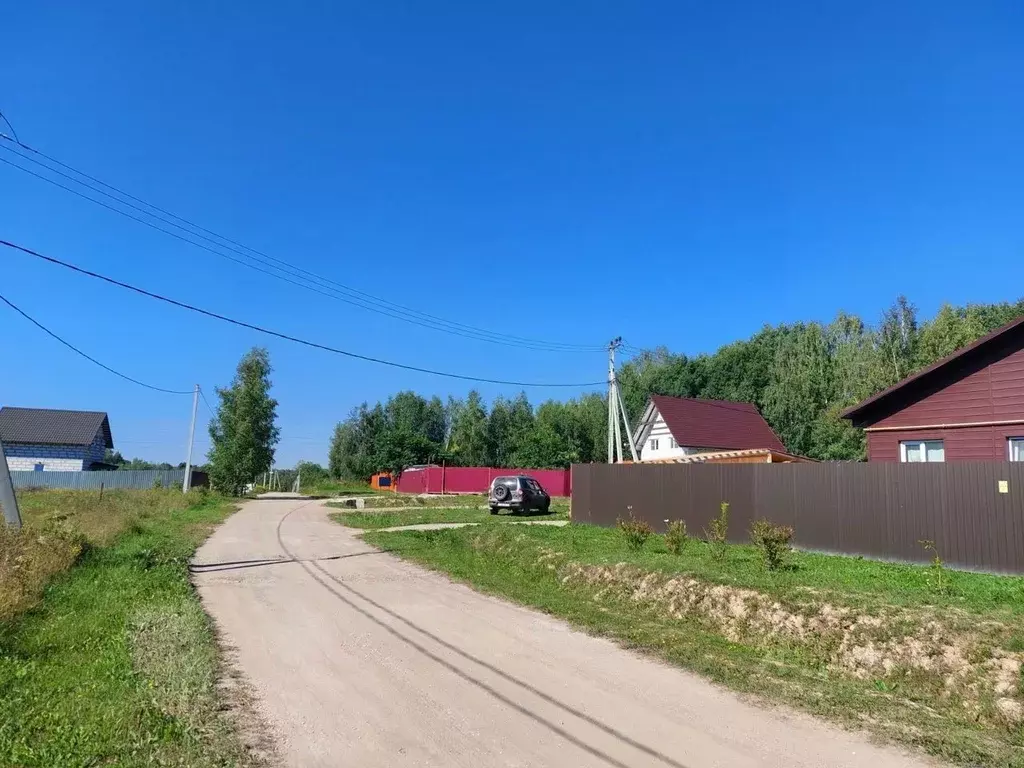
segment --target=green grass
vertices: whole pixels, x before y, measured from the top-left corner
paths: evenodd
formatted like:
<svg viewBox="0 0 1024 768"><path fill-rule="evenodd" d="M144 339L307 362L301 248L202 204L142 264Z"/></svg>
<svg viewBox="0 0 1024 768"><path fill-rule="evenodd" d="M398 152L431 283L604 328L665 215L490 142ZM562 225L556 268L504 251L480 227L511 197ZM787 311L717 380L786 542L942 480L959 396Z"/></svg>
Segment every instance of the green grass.
<svg viewBox="0 0 1024 768"><path fill-rule="evenodd" d="M51 493L22 497L27 519L43 528L54 515L64 515L63 522L87 544L72 570L54 576L38 605L18 617L0 623L0 765L35 766L230 766L251 764L231 723L223 713L216 686L219 661L212 629L189 582L187 564L197 545L232 511L229 503L217 497L170 497L157 492L106 494L102 504L95 493Z"/></svg>
<svg viewBox="0 0 1024 768"><path fill-rule="evenodd" d="M532 513L506 513L491 515L487 509L467 508L419 508L382 512L345 512L332 514L331 518L345 526L364 529L375 529L427 523L458 523L462 522L487 524L547 520L568 520L568 513L563 510L555 511L548 514Z"/></svg>
<svg viewBox="0 0 1024 768"><path fill-rule="evenodd" d="M340 481L328 480L311 485L303 484L303 493L315 496L370 496L385 493L393 493L390 491L373 489L368 484L351 481Z"/></svg>
<svg viewBox="0 0 1024 768"><path fill-rule="evenodd" d="M662 536L653 536L639 552L629 549L619 531L576 525L563 528L495 526L426 532L366 533L366 541L482 589L563 618L589 631L654 654L738 690L812 712L847 726L865 728L884 738L917 747L962 765L1024 767L1024 726L1001 719L992 689L972 689L968 683L986 679L991 661L1020 660L1024 642L1024 579L946 571L952 588L938 592L928 568L806 553L792 553L788 570L766 572L754 547L729 546L725 560L715 561L707 544L691 540L679 556L668 553ZM962 647L968 676L962 679L917 667L904 642L907 637L922 638L926 647ZM893 655L894 667L858 676L842 665L845 642ZM810 622L824 610L844 612L838 629L798 636L787 629L779 615ZM1019 674L1010 671L1011 690L998 696L1022 704ZM729 617L729 599L765 609ZM858 625L855 619L883 618L875 625ZM942 655L924 657L924 665L939 663ZM679 596L698 596L687 608Z"/></svg>
<svg viewBox="0 0 1024 768"><path fill-rule="evenodd" d="M386 492L378 494L366 500L366 505L375 508L408 508L441 507L451 508L458 507L473 507L486 506L487 502L486 496L473 494L461 495L427 496ZM328 504L332 506L343 506L339 504Z"/></svg>
<svg viewBox="0 0 1024 768"><path fill-rule="evenodd" d="M480 494L469 494L434 496L422 496L418 495L386 493L370 498L366 501L366 506L373 509L385 509L462 508L473 509L486 508L488 504L486 495ZM568 513L569 507L569 500L565 498L551 498L551 507L553 511ZM344 509L349 507L339 502L329 502L328 506Z"/></svg>

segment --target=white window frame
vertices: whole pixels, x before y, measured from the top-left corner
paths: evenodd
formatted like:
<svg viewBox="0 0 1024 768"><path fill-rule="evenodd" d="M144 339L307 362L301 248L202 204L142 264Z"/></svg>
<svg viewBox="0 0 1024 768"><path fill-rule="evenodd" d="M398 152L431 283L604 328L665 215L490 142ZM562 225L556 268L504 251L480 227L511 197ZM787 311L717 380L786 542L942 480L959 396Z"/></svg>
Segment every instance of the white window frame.
<svg viewBox="0 0 1024 768"><path fill-rule="evenodd" d="M670 448L673 449L678 449L679 447L677 440L673 437L671 437L670 440Z"/></svg>
<svg viewBox="0 0 1024 768"><path fill-rule="evenodd" d="M944 450L944 439L919 439L900 441L900 463L944 463L945 459ZM928 454L927 446L931 444L933 445L937 443L943 449L943 458L942 462L928 462L927 458ZM922 462L909 462L907 456L907 445L918 447L923 458Z"/></svg>
<svg viewBox="0 0 1024 768"><path fill-rule="evenodd" d="M650 438L650 450L655 451L659 450L659 438Z"/></svg>
<svg viewBox="0 0 1024 768"><path fill-rule="evenodd" d="M1024 461L1024 437L1016 436L1011 436L1007 438L1007 448L1008 446L1007 456L1009 462L1015 462Z"/></svg>

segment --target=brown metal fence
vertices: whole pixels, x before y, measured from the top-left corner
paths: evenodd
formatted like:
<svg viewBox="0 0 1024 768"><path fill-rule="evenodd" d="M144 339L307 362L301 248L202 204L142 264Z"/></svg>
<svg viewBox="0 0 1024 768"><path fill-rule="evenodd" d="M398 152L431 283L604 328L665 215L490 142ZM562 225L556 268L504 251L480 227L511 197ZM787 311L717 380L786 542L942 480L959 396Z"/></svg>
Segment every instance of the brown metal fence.
<svg viewBox="0 0 1024 768"><path fill-rule="evenodd" d="M827 463L816 464L576 465L572 467L572 517L576 521L611 527L618 518L633 515L663 532L666 520L683 519L692 533L699 536L725 500L730 503L730 540L746 541L751 522L762 517L795 528L794 545L805 549L859 555L888 560L923 561L929 559L919 540L934 540L941 557L953 566L998 572L1024 573L1024 463L899 464Z"/></svg>

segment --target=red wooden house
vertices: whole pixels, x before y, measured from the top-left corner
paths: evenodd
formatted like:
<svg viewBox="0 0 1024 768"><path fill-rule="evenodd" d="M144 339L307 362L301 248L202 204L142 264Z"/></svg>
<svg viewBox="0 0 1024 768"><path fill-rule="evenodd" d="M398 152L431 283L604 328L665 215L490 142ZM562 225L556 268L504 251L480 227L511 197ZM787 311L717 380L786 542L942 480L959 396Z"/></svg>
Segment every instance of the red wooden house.
<svg viewBox="0 0 1024 768"><path fill-rule="evenodd" d="M867 432L868 460L877 462L992 461L1024 461L1024 320L1023 316L844 412L842 416Z"/></svg>

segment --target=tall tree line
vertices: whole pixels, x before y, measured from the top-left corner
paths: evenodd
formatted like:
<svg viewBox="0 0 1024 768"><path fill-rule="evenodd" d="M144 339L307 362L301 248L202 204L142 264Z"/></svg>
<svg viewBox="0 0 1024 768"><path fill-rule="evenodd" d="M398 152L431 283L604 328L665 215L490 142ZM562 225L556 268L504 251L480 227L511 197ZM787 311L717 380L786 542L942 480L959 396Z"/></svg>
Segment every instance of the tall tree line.
<svg viewBox="0 0 1024 768"><path fill-rule="evenodd" d="M901 295L872 326L855 316L840 312L830 324L811 322L765 327L748 339L724 346L714 353L690 357L661 348L642 353L621 366L618 374L630 422L635 424L651 394L754 402L791 452L823 460L863 460L864 434L839 417L842 410L885 388L1024 313L1024 302L942 307L933 319L922 322L913 303ZM606 401L603 392L562 402L549 399L534 408L523 393L513 399L497 398L489 407L475 390L464 398L426 399L412 392L403 392L371 407L364 403L336 427L330 450L330 472L339 477L364 478L379 470L395 471L412 464L446 461L451 464L505 467L560 467L575 462L603 461L606 457Z"/></svg>
<svg viewBox="0 0 1024 768"><path fill-rule="evenodd" d="M407 390L390 397L385 403L363 404L352 410L347 419L335 426L329 454L329 470L334 477L365 479L378 470L396 472L410 465L445 462L460 466L535 467L566 466L570 463L599 460L605 438L606 405L603 396L594 394L563 402L549 400L535 409L523 393L510 400L499 397L488 407L479 393L473 390L463 399L450 396L445 403L437 396L427 399Z"/></svg>

